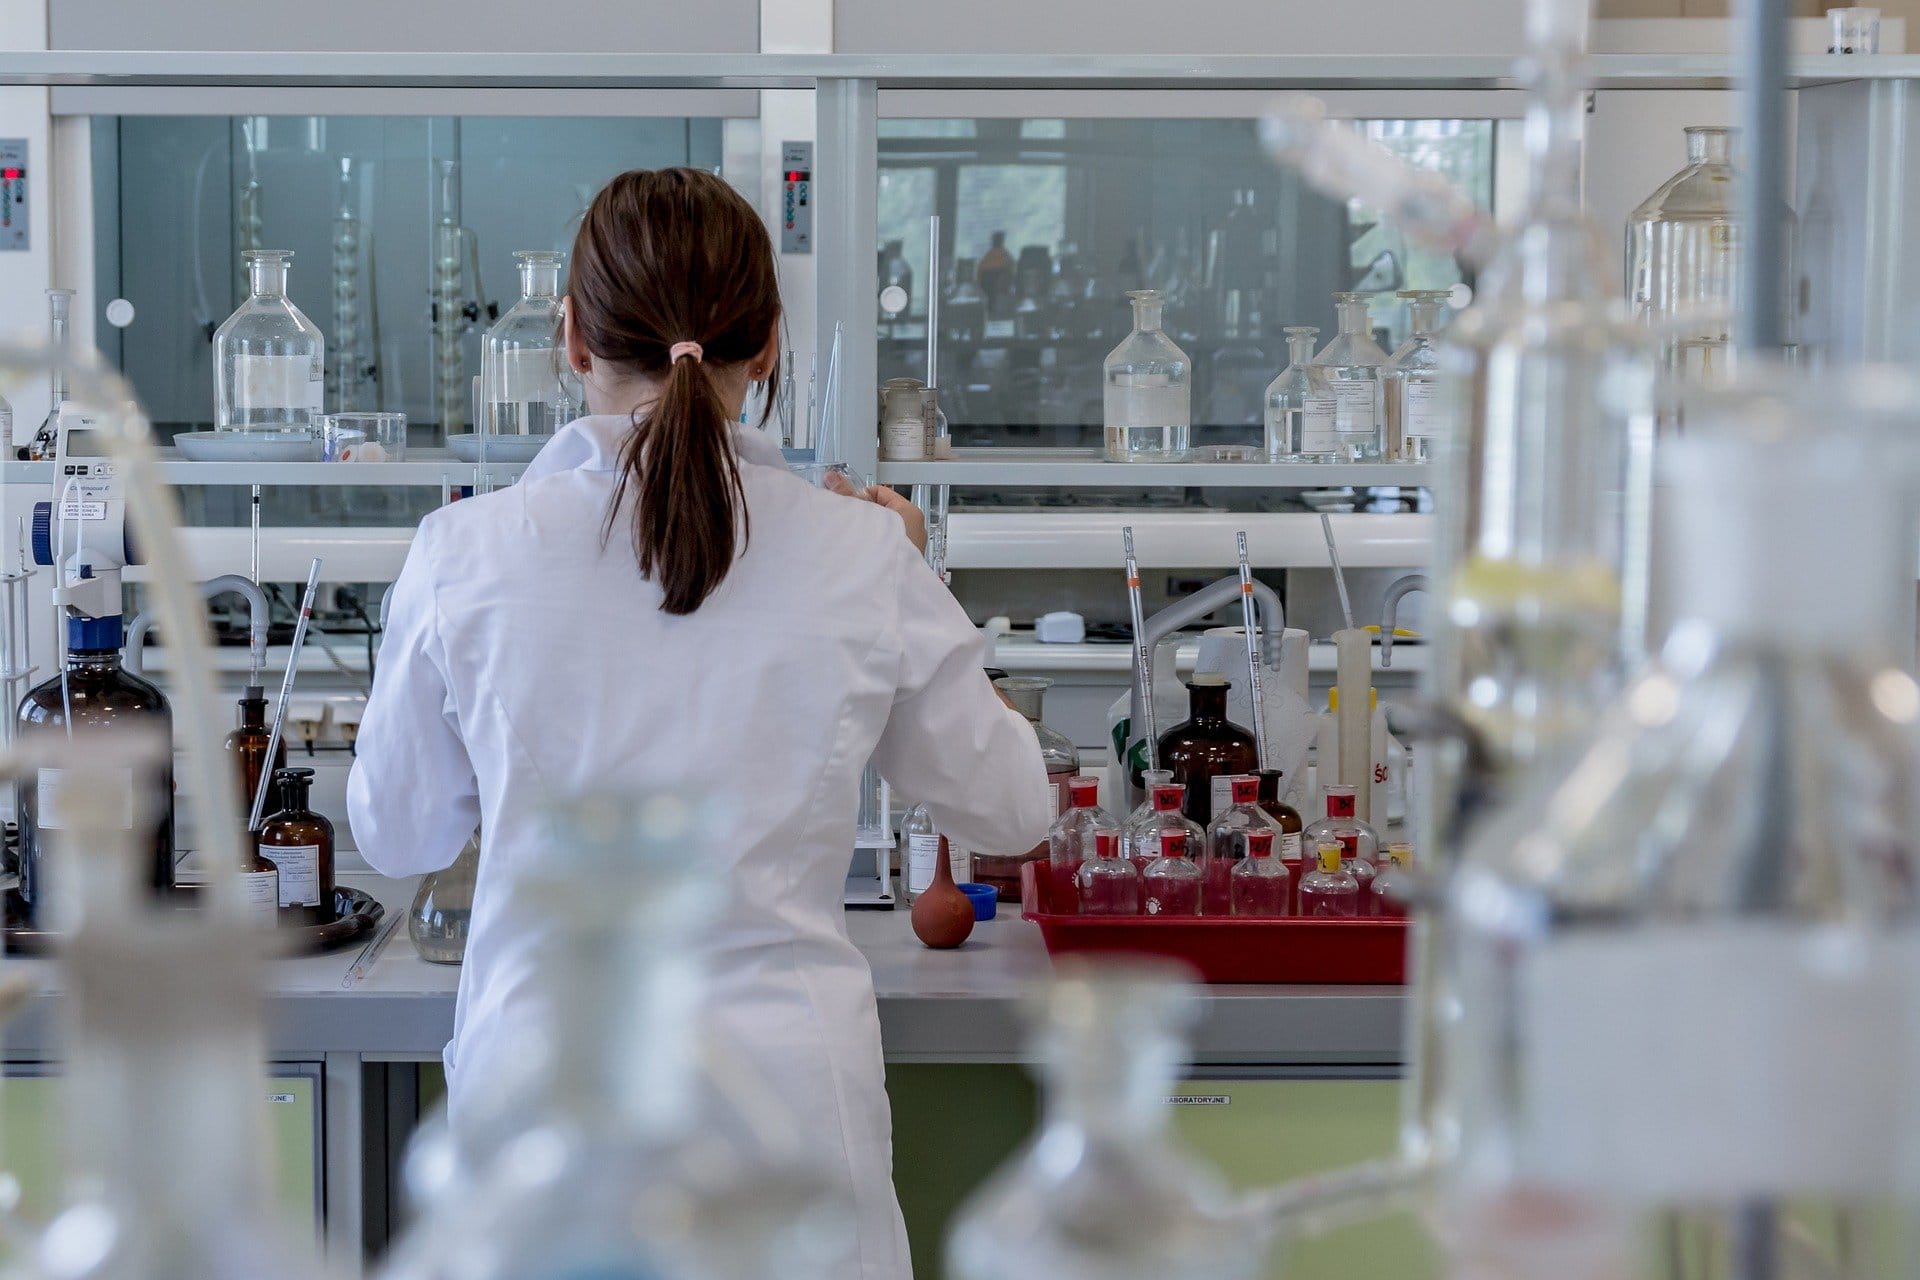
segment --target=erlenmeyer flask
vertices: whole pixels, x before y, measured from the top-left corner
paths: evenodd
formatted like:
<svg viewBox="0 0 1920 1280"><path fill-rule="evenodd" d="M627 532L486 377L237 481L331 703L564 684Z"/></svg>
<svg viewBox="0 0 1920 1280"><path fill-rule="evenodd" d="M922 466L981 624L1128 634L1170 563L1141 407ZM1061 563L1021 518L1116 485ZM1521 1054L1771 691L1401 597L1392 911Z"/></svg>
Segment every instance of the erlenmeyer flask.
<svg viewBox="0 0 1920 1280"><path fill-rule="evenodd" d="M459 1192L438 1196L396 1252L387 1276L412 1280L483 1280L594 1275L670 1280L828 1279L851 1231L851 1212L794 1150L789 1156L728 1141L724 1115L703 1107L699 1017L705 1000L699 941L717 909L721 883L688 848L714 834L711 809L669 794L637 798L602 794L571 797L549 809L550 848L514 884L521 909L544 918L552 945L537 956L540 971L528 987L544 1008L543 1029L526 1048L528 1068L453 1116L460 1172L427 1181Z"/></svg>
<svg viewBox="0 0 1920 1280"><path fill-rule="evenodd" d="M1230 1280L1264 1274L1264 1240L1227 1210L1233 1201L1223 1179L1182 1151L1168 1131L1169 1096L1187 1049L1184 1031L1196 1009L1184 970L1163 962L1102 957L1098 963L1061 963L1054 981L1031 1005L1033 1054L1047 1094L1040 1131L962 1207L947 1245L947 1274L955 1280Z"/></svg>
<svg viewBox="0 0 1920 1280"><path fill-rule="evenodd" d="M424 876L410 907L408 921L409 938L422 960L438 964L461 964L471 923L480 851L480 838L476 831L450 866Z"/></svg>

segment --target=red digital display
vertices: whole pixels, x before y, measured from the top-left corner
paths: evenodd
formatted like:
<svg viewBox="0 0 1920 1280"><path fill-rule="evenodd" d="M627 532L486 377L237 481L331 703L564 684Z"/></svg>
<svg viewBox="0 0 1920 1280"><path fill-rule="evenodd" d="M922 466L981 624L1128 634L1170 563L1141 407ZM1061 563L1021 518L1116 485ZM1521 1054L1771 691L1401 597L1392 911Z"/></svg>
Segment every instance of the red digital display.
<svg viewBox="0 0 1920 1280"><path fill-rule="evenodd" d="M8 168L0 172L0 176L9 181L17 180L21 177L22 171L18 168Z"/></svg>
<svg viewBox="0 0 1920 1280"><path fill-rule="evenodd" d="M784 180L788 182L800 182L806 179L805 173L798 171L788 171Z"/></svg>

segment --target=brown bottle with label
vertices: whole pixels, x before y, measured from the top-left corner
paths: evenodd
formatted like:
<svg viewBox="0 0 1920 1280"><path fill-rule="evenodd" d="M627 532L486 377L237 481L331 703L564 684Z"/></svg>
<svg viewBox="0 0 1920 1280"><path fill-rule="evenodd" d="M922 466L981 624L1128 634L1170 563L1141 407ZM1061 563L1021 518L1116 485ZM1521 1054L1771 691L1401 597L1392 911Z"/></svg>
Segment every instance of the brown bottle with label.
<svg viewBox="0 0 1920 1280"><path fill-rule="evenodd" d="M257 838L258 854L273 863L279 875L279 908L281 925L299 926L329 924L335 919L335 867L334 828L329 820L309 808L309 790L315 771L310 768L282 768L273 773L275 798L269 806L277 810L264 820Z"/></svg>
<svg viewBox="0 0 1920 1280"><path fill-rule="evenodd" d="M1273 856L1285 865L1289 875L1290 895L1296 894L1301 879L1309 868L1303 851L1302 832L1305 824L1299 812L1280 798L1281 770L1259 770L1257 776L1259 780L1258 804L1279 829L1274 842Z"/></svg>
<svg viewBox="0 0 1920 1280"><path fill-rule="evenodd" d="M267 700L261 686L247 686L239 703L239 725L225 740L226 750L234 761L241 788L241 811L243 819L251 815L252 807L262 776L268 773L267 748L272 736L266 721ZM271 768L274 772L286 766L286 745L283 738L275 747Z"/></svg>
<svg viewBox="0 0 1920 1280"><path fill-rule="evenodd" d="M68 618L68 651L64 671L26 693L17 711L17 730L24 741L46 732L66 732L68 727L110 729L133 724L155 724L171 742L171 715L168 700L156 686L124 670L120 662L121 618ZM45 927L48 921L42 832L63 826L62 816L50 809L57 789L58 770L44 769L15 783L15 802L19 828L20 882L16 912L23 923ZM124 803L131 812L135 784L152 790L155 817L147 879L156 893L167 894L174 889L173 773L170 759L154 777L128 780Z"/></svg>
<svg viewBox="0 0 1920 1280"><path fill-rule="evenodd" d="M1204 829L1231 804L1230 778L1258 772L1258 751L1253 736L1228 720L1226 710L1229 682L1221 675L1197 672L1189 683L1190 718L1163 733L1158 742L1159 767L1172 772L1173 781L1186 787L1184 813Z"/></svg>

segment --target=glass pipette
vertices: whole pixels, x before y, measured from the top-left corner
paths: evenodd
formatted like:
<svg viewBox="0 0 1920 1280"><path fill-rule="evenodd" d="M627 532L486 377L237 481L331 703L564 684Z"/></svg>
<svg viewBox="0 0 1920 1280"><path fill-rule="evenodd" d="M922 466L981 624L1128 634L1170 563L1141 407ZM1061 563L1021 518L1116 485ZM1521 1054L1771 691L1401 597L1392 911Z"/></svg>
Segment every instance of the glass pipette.
<svg viewBox="0 0 1920 1280"><path fill-rule="evenodd" d="M1130 525L1123 528L1123 541L1129 603L1134 637L1136 678L1142 690L1141 703L1147 769L1157 769L1157 739L1154 720L1151 655L1147 644L1139 573L1135 553L1133 530Z"/></svg>
<svg viewBox="0 0 1920 1280"><path fill-rule="evenodd" d="M289 658L263 759L270 762L274 759L283 735L283 727L296 674L298 661L311 618L322 562L317 556L312 563L292 638ZM248 825L248 832L258 831L273 773L272 768L264 768L253 799Z"/></svg>
<svg viewBox="0 0 1920 1280"><path fill-rule="evenodd" d="M1267 736L1265 730L1262 686L1252 579L1246 532L1237 533L1238 562L1245 642L1249 667L1252 729L1256 740L1257 760L1262 772L1269 768Z"/></svg>

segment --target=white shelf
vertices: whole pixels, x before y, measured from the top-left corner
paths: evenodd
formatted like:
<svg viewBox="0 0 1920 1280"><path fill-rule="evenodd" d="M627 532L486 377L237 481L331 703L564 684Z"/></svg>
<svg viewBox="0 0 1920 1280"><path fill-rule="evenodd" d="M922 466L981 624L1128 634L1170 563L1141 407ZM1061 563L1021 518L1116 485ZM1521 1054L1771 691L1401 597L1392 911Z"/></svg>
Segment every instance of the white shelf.
<svg viewBox="0 0 1920 1280"><path fill-rule="evenodd" d="M459 460L443 449L410 450L409 461L390 463L268 462L220 462L183 460L175 449L161 449L161 477L171 484L185 486L235 486L424 487L474 485L483 471L478 465ZM52 485L53 462L0 462L0 483ZM488 463L483 472L498 486L513 482L525 468L525 464Z"/></svg>
<svg viewBox="0 0 1920 1280"><path fill-rule="evenodd" d="M1153 511L1064 508L1003 513L955 512L949 522L948 566L953 569L1097 569L1121 572L1123 527L1134 529L1138 564L1150 569L1231 565L1235 562L1237 532L1248 534L1250 560L1256 568L1326 568L1328 561L1320 517L1308 512L1242 513L1208 510ZM1333 513L1329 516L1345 568L1421 569L1430 563L1433 516L1412 514Z"/></svg>
<svg viewBox="0 0 1920 1280"><path fill-rule="evenodd" d="M34 51L0 50L0 83L50 85L412 88L811 89L824 81L863 79L886 89L1021 88L1334 89L1345 88L1516 88L1515 58L1496 55L964 55L737 54L222 51ZM1597 54L1588 60L1595 87L1722 88L1734 82L1734 60L1723 54ZM1797 86L1847 80L1920 78L1920 56L1886 54L1869 56L1797 56L1789 61L1789 81Z"/></svg>
<svg viewBox="0 0 1920 1280"><path fill-rule="evenodd" d="M934 484L967 487L1031 486L1096 488L1211 487L1278 489L1311 489L1341 487L1418 486L1432 483L1430 466L1416 463L1109 463L1095 450L1055 450L1001 447L956 450L952 460L917 462L878 462L876 480L891 485Z"/></svg>

